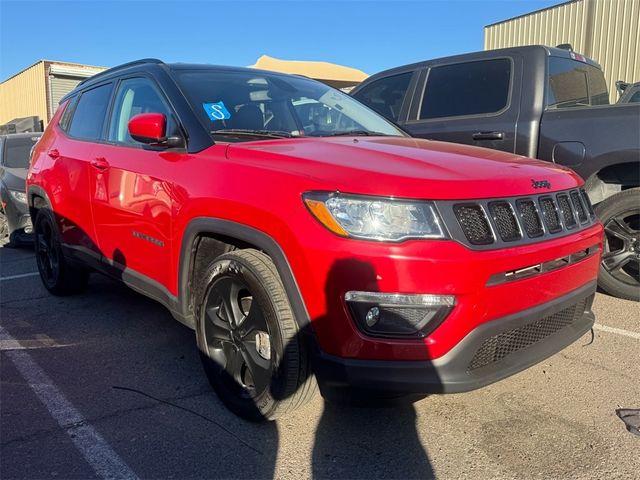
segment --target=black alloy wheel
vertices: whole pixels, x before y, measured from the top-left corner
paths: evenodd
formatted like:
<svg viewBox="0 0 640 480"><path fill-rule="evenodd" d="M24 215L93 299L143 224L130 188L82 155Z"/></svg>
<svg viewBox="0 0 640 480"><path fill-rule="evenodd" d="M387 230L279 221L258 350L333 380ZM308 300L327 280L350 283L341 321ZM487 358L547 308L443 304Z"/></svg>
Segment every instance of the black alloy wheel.
<svg viewBox="0 0 640 480"><path fill-rule="evenodd" d="M636 209L622 213L612 218L604 225L605 231L606 247L602 257L602 263L607 272L622 282L634 286L640 286L639 271L640 249L640 206Z"/></svg>
<svg viewBox="0 0 640 480"><path fill-rule="evenodd" d="M295 410L309 401L317 390L317 384L311 372L309 355L278 272L271 259L262 252L254 249L244 249L224 253L213 260L197 283L203 287L197 301L196 324L196 339L205 372L214 390L225 405L240 417L252 421L273 420Z"/></svg>
<svg viewBox="0 0 640 480"><path fill-rule="evenodd" d="M240 397L255 398L269 386L273 369L271 359L270 335L263 311L253 297L246 284L236 277L221 277L213 282L206 299L204 327L209 356L225 371L224 380L230 390L235 390Z"/></svg>
<svg viewBox="0 0 640 480"><path fill-rule="evenodd" d="M63 255L55 218L54 214L48 208L40 208L36 215L34 227L34 246L38 270L43 284L48 291L55 295L66 295L76 293L85 289L88 283L90 271L81 265L70 265Z"/></svg>
<svg viewBox="0 0 640 480"><path fill-rule="evenodd" d="M37 265L43 282L46 286L54 286L60 275L60 254L53 226L48 219L38 222L36 227L35 236L35 245Z"/></svg>
<svg viewBox="0 0 640 480"><path fill-rule="evenodd" d="M603 224L605 231L604 246L599 277L599 286L608 293L617 297L636 301L640 300L640 188L626 190L607 199L597 206L596 212Z"/></svg>

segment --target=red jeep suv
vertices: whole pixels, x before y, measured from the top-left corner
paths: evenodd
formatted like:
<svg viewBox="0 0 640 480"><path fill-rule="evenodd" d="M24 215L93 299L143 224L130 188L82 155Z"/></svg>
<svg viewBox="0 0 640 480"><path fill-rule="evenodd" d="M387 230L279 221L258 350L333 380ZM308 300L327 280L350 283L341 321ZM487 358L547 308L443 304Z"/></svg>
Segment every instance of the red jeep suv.
<svg viewBox="0 0 640 480"><path fill-rule="evenodd" d="M603 232L582 189L582 180L569 169L499 151L411 138L393 124L341 92L310 79L251 69L166 63L151 58L115 67L83 82L63 100L33 154L27 182L28 201L34 225L37 263L44 286L56 296L85 288L91 271L106 273L165 305L176 319L194 329L208 379L224 403L236 413L251 420L274 419L304 404L318 389L327 399L387 399L472 390L516 373L563 349L590 329Z"/></svg>

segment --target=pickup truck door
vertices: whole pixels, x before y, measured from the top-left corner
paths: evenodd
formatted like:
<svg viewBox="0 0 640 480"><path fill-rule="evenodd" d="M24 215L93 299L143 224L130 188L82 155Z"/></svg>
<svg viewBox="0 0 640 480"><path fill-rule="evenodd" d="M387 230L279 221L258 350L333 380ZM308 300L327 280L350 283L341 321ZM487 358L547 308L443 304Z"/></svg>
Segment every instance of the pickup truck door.
<svg viewBox="0 0 640 480"><path fill-rule="evenodd" d="M464 62L441 64L434 63L422 71L418 80L408 117L403 126L414 136L423 138L474 145L515 153L517 125L520 109L520 99L522 67L522 60L516 56L472 60Z"/></svg>

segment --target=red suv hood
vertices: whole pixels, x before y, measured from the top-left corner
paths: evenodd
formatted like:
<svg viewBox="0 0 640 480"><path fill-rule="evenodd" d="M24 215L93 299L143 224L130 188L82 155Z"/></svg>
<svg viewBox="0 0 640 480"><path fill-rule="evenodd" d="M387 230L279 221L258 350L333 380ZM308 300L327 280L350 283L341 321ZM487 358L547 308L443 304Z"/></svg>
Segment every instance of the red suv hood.
<svg viewBox="0 0 640 480"><path fill-rule="evenodd" d="M526 195L574 188L583 182L572 170L549 163L499 151L463 145L411 138L391 137L329 137L317 138L301 138L230 144L226 156L235 162L244 162L307 177L316 181L309 189L338 190L342 192L429 199L463 199ZM547 181L551 188L537 184L538 188L534 188L534 182Z"/></svg>

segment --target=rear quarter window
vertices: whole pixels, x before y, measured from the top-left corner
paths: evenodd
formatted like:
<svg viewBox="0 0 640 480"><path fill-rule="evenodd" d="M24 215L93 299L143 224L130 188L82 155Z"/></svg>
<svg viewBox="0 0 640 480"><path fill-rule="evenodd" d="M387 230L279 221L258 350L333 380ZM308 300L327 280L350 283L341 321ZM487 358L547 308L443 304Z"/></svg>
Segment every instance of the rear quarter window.
<svg viewBox="0 0 640 480"><path fill-rule="evenodd" d="M112 84L110 83L86 91L82 93L78 101L67 131L70 136L81 139L94 140L101 139L106 113L111 95L112 88Z"/></svg>
<svg viewBox="0 0 640 480"><path fill-rule="evenodd" d="M58 125L63 131L68 132L74 110L78 100L78 95L70 98L66 103L64 107L64 111L58 123Z"/></svg>
<svg viewBox="0 0 640 480"><path fill-rule="evenodd" d="M421 106L419 119L427 119L485 114L494 114L504 109L508 103L510 89L512 64L510 59L502 58L438 66L431 68L429 72Z"/></svg>

